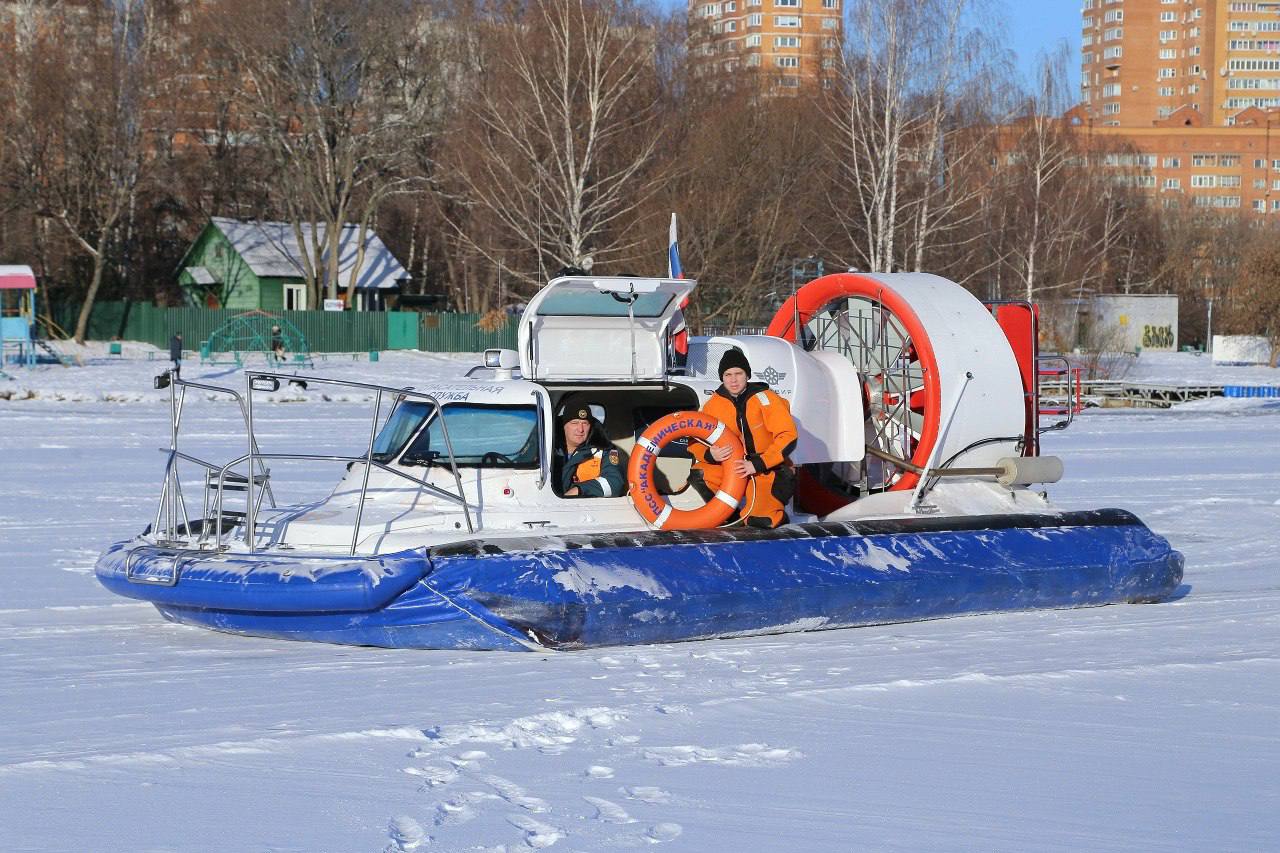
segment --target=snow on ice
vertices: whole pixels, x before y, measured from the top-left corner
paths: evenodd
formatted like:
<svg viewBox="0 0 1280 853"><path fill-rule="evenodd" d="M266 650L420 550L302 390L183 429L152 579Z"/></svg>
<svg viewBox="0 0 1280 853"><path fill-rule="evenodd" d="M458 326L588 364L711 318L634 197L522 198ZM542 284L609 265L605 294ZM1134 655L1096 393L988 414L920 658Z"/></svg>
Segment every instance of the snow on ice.
<svg viewBox="0 0 1280 853"><path fill-rule="evenodd" d="M115 599L91 575L97 552L145 525L153 512L168 421L150 377L165 365L131 346L122 361L85 348L85 367L21 370L0 389L3 483L0 487L0 849L8 851L400 851L661 849L699 851L999 850L1275 850L1280 837L1280 400L1213 400L1164 411L1090 410L1068 431L1045 436L1046 451L1066 457L1067 475L1050 493L1065 508L1128 507L1186 554L1186 595L1165 604L966 617L872 628L547 655L379 650L236 637L166 623L151 606ZM368 434L363 396L284 388L256 412L264 444L300 438L316 448L350 448ZM424 387L462 374L475 358L389 352L377 365L338 357L316 363L319 375ZM1215 366L1206 357L1143 354L1129 378L1184 383L1280 384L1279 371ZM200 400L188 413L192 442L214 455L233 456L244 441L234 405ZM337 479L332 467L302 465L276 475L295 484L288 499L317 498ZM236 368L187 364L187 374L222 384L243 384Z"/></svg>

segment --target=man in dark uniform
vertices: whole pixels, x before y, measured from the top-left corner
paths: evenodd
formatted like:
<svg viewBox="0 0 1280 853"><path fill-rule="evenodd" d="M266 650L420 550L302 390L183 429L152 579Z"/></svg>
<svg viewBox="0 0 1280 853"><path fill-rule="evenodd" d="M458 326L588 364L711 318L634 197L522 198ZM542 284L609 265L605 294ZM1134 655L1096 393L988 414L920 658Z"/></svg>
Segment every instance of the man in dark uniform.
<svg viewBox="0 0 1280 853"><path fill-rule="evenodd" d="M559 471L556 482L563 497L617 497L626 493L626 480L620 466L620 454L605 438L599 425L586 405L574 405L561 415L564 446L555 448L555 461Z"/></svg>
<svg viewBox="0 0 1280 853"><path fill-rule="evenodd" d="M169 353L170 359L173 363L175 368L179 368L182 357L183 349L183 338L181 333L175 333L171 338L169 344Z"/></svg>

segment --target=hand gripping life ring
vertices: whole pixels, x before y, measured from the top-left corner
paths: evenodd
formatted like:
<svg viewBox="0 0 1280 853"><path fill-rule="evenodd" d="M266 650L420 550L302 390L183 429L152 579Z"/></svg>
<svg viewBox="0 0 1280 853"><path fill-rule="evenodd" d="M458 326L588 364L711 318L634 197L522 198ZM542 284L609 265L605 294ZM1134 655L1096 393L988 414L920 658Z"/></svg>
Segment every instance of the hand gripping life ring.
<svg viewBox="0 0 1280 853"><path fill-rule="evenodd" d="M656 421L638 438L628 466L629 494L634 507L648 523L658 529L702 529L713 528L724 522L739 504L746 490L747 478L732 471L727 463L745 458L745 450L739 438L719 420L699 412L675 412ZM724 476L717 494L702 507L691 510L676 509L658 491L653 477L656 461L663 446L684 436L711 446L729 447L733 454L722 465Z"/></svg>

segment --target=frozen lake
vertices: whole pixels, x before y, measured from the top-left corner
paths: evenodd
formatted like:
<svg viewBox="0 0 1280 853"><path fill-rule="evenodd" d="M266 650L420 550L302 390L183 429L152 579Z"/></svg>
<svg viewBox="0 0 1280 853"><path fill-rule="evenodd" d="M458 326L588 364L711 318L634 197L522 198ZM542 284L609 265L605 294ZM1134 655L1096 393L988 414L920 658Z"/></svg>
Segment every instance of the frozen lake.
<svg viewBox="0 0 1280 853"><path fill-rule="evenodd" d="M1280 840L1280 402L1217 401L1166 411L1089 411L1068 431L1045 436L1045 452L1064 456L1068 475L1050 493L1065 508L1116 506L1132 510L1186 554L1186 596L1166 604L983 616L786 636L546 655L378 650L241 638L169 624L150 606L114 597L97 585L91 566L104 545L140 531L153 514L168 420L150 390L125 404L103 400L99 387L143 386L153 366L134 362L67 380L68 393L0 404L5 469L0 494L0 850L173 851L604 850L648 847L693 851L1008 850L1274 850ZM315 446L360 446L367 437L366 406L311 399L263 407L264 440L305 437ZM202 448L230 457L243 441L233 409L209 403L191 425ZM445 374L459 363L401 361L388 368L392 380ZM297 493L322 494L337 472L321 465L296 470Z"/></svg>

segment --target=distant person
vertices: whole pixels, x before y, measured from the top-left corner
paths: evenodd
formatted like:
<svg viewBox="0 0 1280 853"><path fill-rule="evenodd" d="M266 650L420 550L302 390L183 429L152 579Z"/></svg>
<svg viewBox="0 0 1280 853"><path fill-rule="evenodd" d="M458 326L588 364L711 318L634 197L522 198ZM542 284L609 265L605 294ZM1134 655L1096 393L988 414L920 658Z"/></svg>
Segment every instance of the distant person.
<svg viewBox="0 0 1280 853"><path fill-rule="evenodd" d="M169 345L169 357L173 364L175 369L180 369L180 364L182 359L183 347L183 338L181 333L175 333L171 338Z"/></svg>
<svg viewBox="0 0 1280 853"><path fill-rule="evenodd" d="M726 352L719 363L721 385L702 407L703 412L716 418L741 439L746 451L746 458L731 463L741 475L751 478L739 512L746 526L769 529L788 522L785 506L794 494L796 477L790 457L797 443L798 431L787 402L762 382L750 382L751 369L745 354L736 347ZM706 501L714 498L722 480L720 467L730 456L729 448L710 448L692 441L688 449L696 461L688 482Z"/></svg>
<svg viewBox="0 0 1280 853"><path fill-rule="evenodd" d="M284 361L285 351L285 347L281 327L278 325L273 325L271 329L271 340L270 345L273 356L278 360Z"/></svg>

